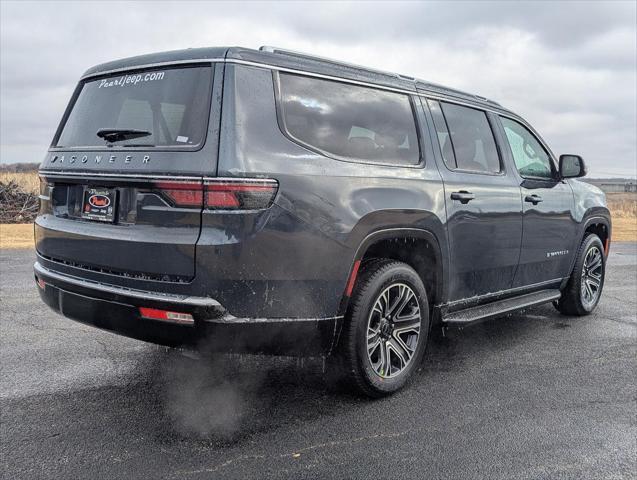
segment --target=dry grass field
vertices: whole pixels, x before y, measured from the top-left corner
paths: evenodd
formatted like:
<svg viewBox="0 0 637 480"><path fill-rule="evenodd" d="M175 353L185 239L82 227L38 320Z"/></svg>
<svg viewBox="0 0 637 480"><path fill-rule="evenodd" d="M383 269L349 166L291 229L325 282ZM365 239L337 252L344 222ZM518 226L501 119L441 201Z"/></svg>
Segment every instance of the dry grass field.
<svg viewBox="0 0 637 480"><path fill-rule="evenodd" d="M10 249L33 248L33 224L0 224L0 249Z"/></svg>
<svg viewBox="0 0 637 480"><path fill-rule="evenodd" d="M13 181L19 185L25 192L29 192L37 194L39 190L39 178L35 172L0 172L0 182L7 183Z"/></svg>
<svg viewBox="0 0 637 480"><path fill-rule="evenodd" d="M613 219L612 241L637 241L637 193L608 193L607 197L608 203ZM24 225L16 224L12 225L0 224L0 248L26 248L32 246L33 229L31 225ZM0 172L0 181L5 182L14 181L20 185L24 190L37 194L39 187L39 180L36 173L18 173Z"/></svg>
<svg viewBox="0 0 637 480"><path fill-rule="evenodd" d="M611 212L613 222L612 241L637 241L637 193L608 193L607 196L608 205Z"/></svg>

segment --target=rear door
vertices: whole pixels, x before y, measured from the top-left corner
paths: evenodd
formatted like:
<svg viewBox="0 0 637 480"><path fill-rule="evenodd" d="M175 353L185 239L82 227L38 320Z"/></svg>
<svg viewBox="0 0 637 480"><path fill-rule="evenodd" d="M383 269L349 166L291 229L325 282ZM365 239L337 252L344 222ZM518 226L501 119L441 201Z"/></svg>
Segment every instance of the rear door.
<svg viewBox="0 0 637 480"><path fill-rule="evenodd" d="M36 222L36 247L39 254L47 259L100 272L150 280L171 281L189 281L195 274L195 250L200 231L203 202L203 177L216 175L221 81L220 65L194 64L125 72L88 78L80 83L63 119L52 146L41 167L41 213Z"/></svg>
<svg viewBox="0 0 637 480"><path fill-rule="evenodd" d="M497 292L511 288L519 256L522 231L522 210L518 185L515 178L506 170L494 138L492 119L486 112L476 108L440 101L428 100L428 105L433 118L440 147L439 168L444 182L450 257L450 283L449 292L451 301Z"/></svg>
<svg viewBox="0 0 637 480"><path fill-rule="evenodd" d="M568 276L573 254L570 250L578 226L572 215L574 204L573 192L569 184L559 179L556 164L548 150L531 130L520 122L511 118L500 116L499 120L507 148L505 154L510 155L516 168L514 172L519 182L523 212L523 236L519 267L514 282L514 287L520 287L559 281L563 277Z"/></svg>

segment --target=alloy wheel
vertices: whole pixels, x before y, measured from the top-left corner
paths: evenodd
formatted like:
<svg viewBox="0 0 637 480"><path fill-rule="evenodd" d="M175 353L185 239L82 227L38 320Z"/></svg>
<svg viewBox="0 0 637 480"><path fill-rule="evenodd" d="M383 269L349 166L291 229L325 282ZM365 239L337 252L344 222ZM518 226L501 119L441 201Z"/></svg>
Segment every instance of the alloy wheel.
<svg viewBox="0 0 637 480"><path fill-rule="evenodd" d="M398 376L407 368L415 354L418 344L421 326L421 312L417 296L408 285L401 283L396 283L385 288L377 298L368 318L367 327L367 352L369 361L375 373L382 378L389 378Z"/></svg>
<svg viewBox="0 0 637 480"><path fill-rule="evenodd" d="M597 246L592 246L587 252L583 264L581 280L581 291L582 303L589 308L595 304L599 296L601 288L603 271L603 259L602 254Z"/></svg>

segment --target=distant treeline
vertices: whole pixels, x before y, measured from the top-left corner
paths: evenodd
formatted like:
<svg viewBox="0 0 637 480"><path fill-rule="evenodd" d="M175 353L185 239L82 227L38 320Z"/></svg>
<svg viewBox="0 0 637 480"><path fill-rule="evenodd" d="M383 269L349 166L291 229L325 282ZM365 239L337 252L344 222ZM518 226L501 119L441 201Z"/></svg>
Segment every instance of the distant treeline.
<svg viewBox="0 0 637 480"><path fill-rule="evenodd" d="M598 184L601 183L622 184L635 183L636 179L634 178L622 178L618 177L608 178L590 178L587 177L579 179L588 183Z"/></svg>
<svg viewBox="0 0 637 480"><path fill-rule="evenodd" d="M0 172L19 173L24 172L28 173L29 172L37 172L40 163L24 162L21 163L0 164Z"/></svg>

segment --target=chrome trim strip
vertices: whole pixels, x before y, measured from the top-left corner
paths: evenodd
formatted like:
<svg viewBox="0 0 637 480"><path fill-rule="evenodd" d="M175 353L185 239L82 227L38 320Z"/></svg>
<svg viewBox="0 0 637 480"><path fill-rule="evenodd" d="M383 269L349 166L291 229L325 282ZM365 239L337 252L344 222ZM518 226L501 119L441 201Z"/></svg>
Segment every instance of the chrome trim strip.
<svg viewBox="0 0 637 480"><path fill-rule="evenodd" d="M249 323L279 323L302 322L314 322L336 320L344 318L345 317L342 315L330 317L303 318L285 317L263 318L240 317L236 317L230 314L226 314L220 317L208 319L204 319L206 323L238 324Z"/></svg>
<svg viewBox="0 0 637 480"><path fill-rule="evenodd" d="M476 107L496 113L507 112L505 108L498 109L482 104L477 98L475 104L458 99L451 95L447 96L427 91L424 87L418 90L414 82L414 90L405 89L356 80L330 75L323 74L297 69L238 59L226 59L225 63L246 65L278 71L308 76L347 83L406 94L424 97L428 97L445 100L467 106ZM406 77L396 74L399 78L407 80ZM389 75L391 75L385 72L377 72ZM358 67L363 69L365 67Z"/></svg>
<svg viewBox="0 0 637 480"><path fill-rule="evenodd" d="M92 177L90 176L109 178L129 178L143 180L153 180L157 179L162 180L189 181L195 180L206 182L228 182L249 183L253 182L268 183L275 185L279 183L275 180L270 178L250 177L213 177L191 176L168 175L139 173L133 174L119 173L89 172L85 171L81 172L72 172L58 171L40 170L37 174L41 177L55 177L62 178L71 176L76 177Z"/></svg>
<svg viewBox="0 0 637 480"><path fill-rule="evenodd" d="M147 69L152 68L157 68L166 66L181 65L197 63L209 63L224 62L225 58L206 58L204 59L194 59L174 61L170 61L147 64L136 65L92 73L87 75L83 75L79 80L82 81L89 78L117 73L126 71Z"/></svg>
<svg viewBox="0 0 637 480"><path fill-rule="evenodd" d="M56 177L60 178L69 177L89 177L112 178L129 178L149 181L154 179L167 180L202 180L202 176L183 176L173 175L147 174L142 172L134 174L119 173L89 172L91 171L74 172L58 171L40 170L37 174L41 177Z"/></svg>
<svg viewBox="0 0 637 480"><path fill-rule="evenodd" d="M344 83L348 83L363 86L406 94L417 95L417 90L412 90L402 89L394 87L386 86L368 82L353 80L336 76L323 74L297 69L272 65L268 64L237 59L226 59L225 63L237 64L250 66L283 72L308 76L329 80L338 81Z"/></svg>
<svg viewBox="0 0 637 480"><path fill-rule="evenodd" d="M159 301L172 303L189 306L202 307L221 307L219 302L211 298L203 297L184 296L171 294L132 289L97 282L55 272L43 266L38 261L34 265L35 273L44 277L45 282L49 278L79 287L123 296L143 300Z"/></svg>
<svg viewBox="0 0 637 480"><path fill-rule="evenodd" d="M224 182L251 183L262 183L266 184L278 185L278 181L274 179L269 178L249 177L225 177L204 177L203 179L204 183L209 182L213 182L215 183L220 182Z"/></svg>

